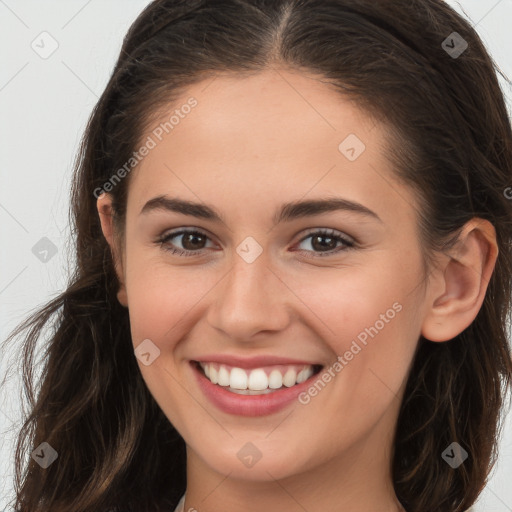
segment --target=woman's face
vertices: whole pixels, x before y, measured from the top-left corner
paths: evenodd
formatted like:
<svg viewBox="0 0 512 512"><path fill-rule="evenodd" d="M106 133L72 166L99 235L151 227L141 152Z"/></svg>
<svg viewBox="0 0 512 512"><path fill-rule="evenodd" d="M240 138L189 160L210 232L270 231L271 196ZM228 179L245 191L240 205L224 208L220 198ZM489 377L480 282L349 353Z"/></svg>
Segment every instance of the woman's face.
<svg viewBox="0 0 512 512"><path fill-rule="evenodd" d="M416 201L411 192L394 179L391 165L384 156L385 130L328 85L307 75L281 70L246 78L222 76L193 85L141 138L140 162L130 174L124 253L119 267L124 287L119 299L129 308L133 343L142 375L157 403L187 442L189 458L199 467L249 480L274 480L349 460L352 466L363 460L369 473L389 456L392 436L407 375L422 328L425 304ZM232 392L208 381L193 361L224 363L212 366L235 386L244 388L244 378L254 387L279 384L279 374L287 382L281 390L256 396ZM322 371L296 387L291 384L304 365L323 365ZM170 208L179 201L198 203L186 213ZM327 200L339 201L337 208L320 207ZM170 252L188 249L187 255Z"/></svg>

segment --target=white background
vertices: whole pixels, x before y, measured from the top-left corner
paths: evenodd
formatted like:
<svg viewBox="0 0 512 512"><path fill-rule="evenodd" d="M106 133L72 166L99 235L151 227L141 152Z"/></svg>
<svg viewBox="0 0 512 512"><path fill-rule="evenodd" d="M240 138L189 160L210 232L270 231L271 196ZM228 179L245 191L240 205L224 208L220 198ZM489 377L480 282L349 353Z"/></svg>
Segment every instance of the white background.
<svg viewBox="0 0 512 512"><path fill-rule="evenodd" d="M107 82L118 54L125 33L140 11L148 4L148 0L45 0L0 0L0 31L2 35L0 77L0 265L0 340L4 340L8 334L28 313L57 295L65 286L70 258L66 244L69 237L68 216L70 177L74 159L88 116ZM464 0L448 2L460 12L465 11L500 67L512 80L512 0ZM21 385L14 374L7 387L0 390L0 511L12 496L12 469L14 432L20 418L18 391ZM508 414L497 467L474 510L478 512L512 512L512 414ZM60 46L48 59L42 59L30 45L44 31L48 31ZM44 264L30 250L43 237L50 239L58 249L56 255ZM12 361L7 354L2 354L0 373L2 377ZM506 96L512 98L512 89L504 85Z"/></svg>

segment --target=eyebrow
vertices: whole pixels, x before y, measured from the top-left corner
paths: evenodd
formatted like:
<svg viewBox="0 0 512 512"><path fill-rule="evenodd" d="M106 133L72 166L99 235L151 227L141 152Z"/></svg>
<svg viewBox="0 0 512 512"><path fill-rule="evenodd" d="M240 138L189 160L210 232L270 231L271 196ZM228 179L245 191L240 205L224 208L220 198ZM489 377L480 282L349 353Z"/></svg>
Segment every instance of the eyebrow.
<svg viewBox="0 0 512 512"><path fill-rule="evenodd" d="M343 198L336 197L323 199L297 201L284 203L278 211L274 215L272 220L274 226L278 224L300 218L318 215L325 213L337 211L347 211L357 213L368 217L372 217L382 223L380 217L374 212L363 205ZM160 195L147 201L141 210L139 215L146 214L156 210L160 210L169 211L204 219L218 223L226 224L222 216L212 207L205 204L171 197L164 195Z"/></svg>

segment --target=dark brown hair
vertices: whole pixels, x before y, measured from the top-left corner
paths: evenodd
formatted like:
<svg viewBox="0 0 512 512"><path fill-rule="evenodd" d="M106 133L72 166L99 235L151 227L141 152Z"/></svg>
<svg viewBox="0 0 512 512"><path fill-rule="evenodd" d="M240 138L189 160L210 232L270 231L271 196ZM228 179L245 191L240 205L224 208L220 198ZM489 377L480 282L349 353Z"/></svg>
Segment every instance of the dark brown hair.
<svg viewBox="0 0 512 512"><path fill-rule="evenodd" d="M430 266L432 254L452 248L461 227L474 217L490 220L496 230L499 255L483 304L473 324L447 343L434 343L420 337L398 419L392 465L395 492L408 512L461 512L474 504L496 459L502 408L512 377L512 363L505 330L510 317L512 203L503 192L512 185L512 132L495 65L472 26L441 0L155 0L141 13L126 35L115 69L89 120L76 166L70 203L77 263L67 289L17 328L9 339L28 329L22 348L24 387L30 408L16 447L16 509L23 512L145 511L172 510L185 489L185 443L150 395L136 363L130 334L128 310L117 301L118 283L109 246L102 235L94 192L129 160L151 118L192 84L218 73L251 74L276 66L317 74L389 128L389 156L398 177L417 193L425 262ZM45 351L45 364L37 394L33 382L34 349L46 325L53 326ZM123 232L129 175L111 190L119 234ZM45 470L27 456L43 441L56 449L59 458ZM454 470L440 456L450 443L457 442L470 454L467 460ZM443 41L456 31L469 45L460 56L451 55Z"/></svg>

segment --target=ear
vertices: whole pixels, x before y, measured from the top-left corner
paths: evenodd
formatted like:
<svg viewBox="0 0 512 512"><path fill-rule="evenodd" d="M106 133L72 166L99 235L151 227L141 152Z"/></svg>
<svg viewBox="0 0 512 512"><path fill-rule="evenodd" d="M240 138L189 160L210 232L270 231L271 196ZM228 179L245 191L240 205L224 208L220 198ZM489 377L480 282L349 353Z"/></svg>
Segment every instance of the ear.
<svg viewBox="0 0 512 512"><path fill-rule="evenodd" d="M489 221L478 218L474 218L463 226L458 242L452 250L447 253L442 264L435 272L428 296L428 309L423 322L421 334L428 340L436 342L448 341L458 335L472 323L481 307L498 255L498 251L495 228Z"/></svg>
<svg viewBox="0 0 512 512"><path fill-rule="evenodd" d="M128 302L127 297L122 259L119 254L119 250L115 236L113 220L112 198L110 194L103 192L97 199L97 208L100 219L103 234L110 247L115 269L120 285L117 295L118 300L123 306L128 307Z"/></svg>

